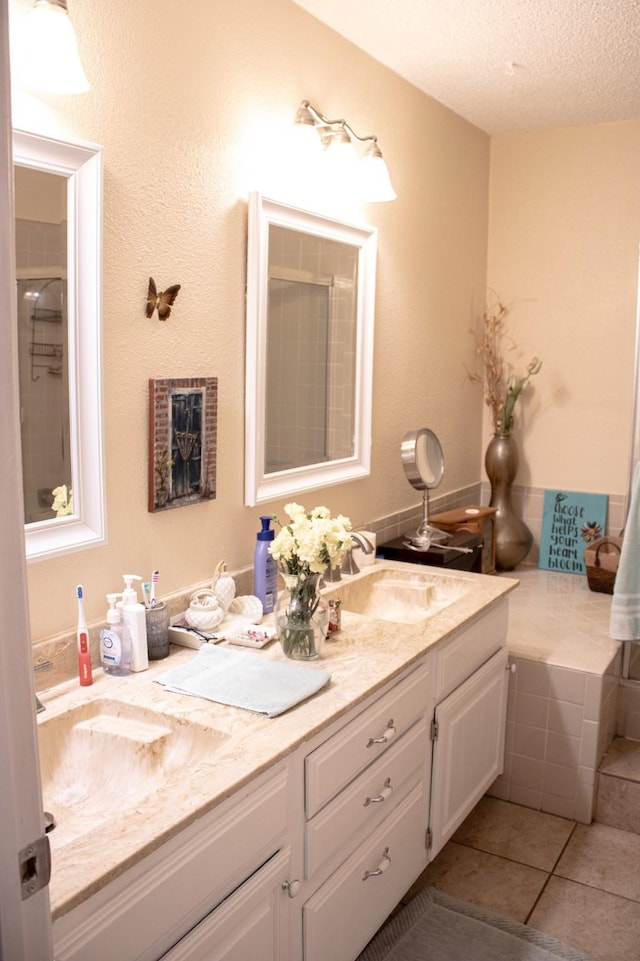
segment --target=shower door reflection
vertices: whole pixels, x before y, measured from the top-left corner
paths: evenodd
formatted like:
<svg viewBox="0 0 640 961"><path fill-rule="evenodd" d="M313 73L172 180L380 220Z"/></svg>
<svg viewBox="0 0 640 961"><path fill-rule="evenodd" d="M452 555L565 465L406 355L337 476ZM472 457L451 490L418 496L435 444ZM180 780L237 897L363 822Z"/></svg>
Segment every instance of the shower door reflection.
<svg viewBox="0 0 640 961"><path fill-rule="evenodd" d="M271 225L269 230L268 321L266 338L265 435L265 475L353 457L355 444L357 296L358 284L358 250L353 245Z"/></svg>
<svg viewBox="0 0 640 961"><path fill-rule="evenodd" d="M62 276L19 276L17 282L18 333L21 428L23 471L23 489L26 525L58 516L52 509L55 489L65 484L69 495L68 504L71 513L70 499L72 471L70 448L69 388L67 354L67 281ZM39 270L23 270L18 273L35 273Z"/></svg>
<svg viewBox="0 0 640 961"><path fill-rule="evenodd" d="M269 325L267 343L267 365L269 376L266 386L267 417L265 427L265 473L322 463L328 459L327 433L328 357L329 321L329 286L321 281L300 281L272 275L269 281Z"/></svg>

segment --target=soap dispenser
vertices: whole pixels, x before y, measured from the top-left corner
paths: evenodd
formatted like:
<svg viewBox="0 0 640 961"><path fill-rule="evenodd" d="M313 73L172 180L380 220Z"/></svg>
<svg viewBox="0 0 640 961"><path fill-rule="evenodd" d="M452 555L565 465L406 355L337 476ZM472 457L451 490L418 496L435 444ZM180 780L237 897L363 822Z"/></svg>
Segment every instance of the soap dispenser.
<svg viewBox="0 0 640 961"><path fill-rule="evenodd" d="M115 607L117 598L122 596L116 593L111 593L106 595L110 606L106 614L107 626L100 631L100 657L102 666L105 673L117 676L124 676L131 673L132 648L130 635L127 626L121 618L120 610Z"/></svg>
<svg viewBox="0 0 640 961"><path fill-rule="evenodd" d="M264 614L270 613L274 610L277 587L277 569L275 561L269 552L269 547L275 536L275 531L270 528L272 516L260 516L261 529L258 533L254 553L254 593L262 602Z"/></svg>
<svg viewBox="0 0 640 961"><path fill-rule="evenodd" d="M137 592L133 584L133 580L143 581L139 575L123 575L125 588L122 594L122 601L120 605L123 619L127 626L131 637L132 653L131 669L136 673L147 669L149 665L148 656L145 607L138 600Z"/></svg>

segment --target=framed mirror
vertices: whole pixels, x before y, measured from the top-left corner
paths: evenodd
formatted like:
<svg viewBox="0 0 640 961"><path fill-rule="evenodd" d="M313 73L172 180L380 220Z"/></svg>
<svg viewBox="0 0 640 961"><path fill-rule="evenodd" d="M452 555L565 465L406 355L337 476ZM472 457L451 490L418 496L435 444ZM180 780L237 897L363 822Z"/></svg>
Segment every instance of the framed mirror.
<svg viewBox="0 0 640 961"><path fill-rule="evenodd" d="M377 232L373 227L351 225L277 202L255 193L250 196L248 248L245 445L245 502L248 506L367 476L370 471L372 372Z"/></svg>
<svg viewBox="0 0 640 961"><path fill-rule="evenodd" d="M105 539L101 386L102 179L102 150L93 144L64 142L14 129L13 140L16 234L16 286L26 555L32 561L100 543Z"/></svg>

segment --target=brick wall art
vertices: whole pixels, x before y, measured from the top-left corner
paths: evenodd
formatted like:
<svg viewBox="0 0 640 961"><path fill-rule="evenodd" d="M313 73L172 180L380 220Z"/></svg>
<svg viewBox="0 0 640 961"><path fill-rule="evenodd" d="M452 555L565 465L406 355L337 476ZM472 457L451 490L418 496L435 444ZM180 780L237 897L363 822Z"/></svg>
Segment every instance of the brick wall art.
<svg viewBox="0 0 640 961"><path fill-rule="evenodd" d="M148 510L152 512L179 507L212 499L216 496L217 424L217 377L201 378L149 379L149 493Z"/></svg>

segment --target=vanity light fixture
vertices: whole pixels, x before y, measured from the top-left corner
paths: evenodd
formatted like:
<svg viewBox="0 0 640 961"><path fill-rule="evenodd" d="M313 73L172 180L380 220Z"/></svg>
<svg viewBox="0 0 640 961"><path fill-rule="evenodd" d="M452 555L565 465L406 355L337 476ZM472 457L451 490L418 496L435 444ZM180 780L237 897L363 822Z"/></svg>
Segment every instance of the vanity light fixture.
<svg viewBox="0 0 640 961"><path fill-rule="evenodd" d="M346 180L353 178L363 199L370 202L383 202L397 198L384 160L375 135L359 136L345 119L330 120L325 117L307 100L303 100L296 114L294 125L299 142L304 142L308 153L319 153L324 150L325 166L331 166L334 176ZM354 141L367 145L364 153L359 159L356 151Z"/></svg>
<svg viewBox="0 0 640 961"><path fill-rule="evenodd" d="M68 14L67 0L35 0L23 32L16 66L25 85L46 92L58 94L73 94L87 92L90 87L80 59L75 31Z"/></svg>

